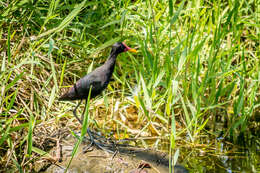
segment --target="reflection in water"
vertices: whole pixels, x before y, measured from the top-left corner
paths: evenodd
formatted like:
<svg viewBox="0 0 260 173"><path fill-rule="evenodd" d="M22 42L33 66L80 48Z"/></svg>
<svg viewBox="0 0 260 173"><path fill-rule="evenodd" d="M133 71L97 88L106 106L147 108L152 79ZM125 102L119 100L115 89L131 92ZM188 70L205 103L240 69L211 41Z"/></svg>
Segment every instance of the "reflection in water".
<svg viewBox="0 0 260 173"><path fill-rule="evenodd" d="M180 150L178 161L192 172L256 172L260 172L260 142L258 137L251 135L248 132L247 135L240 136L234 141L230 142L223 137L215 138L211 138L207 135L198 137L198 142L188 143L186 138L177 138L176 140L177 144L176 148ZM142 139L135 145L140 146L144 144L144 143L151 148L155 148L159 150L168 151L169 141L165 139L148 139L144 140ZM163 145L156 145L161 144Z"/></svg>

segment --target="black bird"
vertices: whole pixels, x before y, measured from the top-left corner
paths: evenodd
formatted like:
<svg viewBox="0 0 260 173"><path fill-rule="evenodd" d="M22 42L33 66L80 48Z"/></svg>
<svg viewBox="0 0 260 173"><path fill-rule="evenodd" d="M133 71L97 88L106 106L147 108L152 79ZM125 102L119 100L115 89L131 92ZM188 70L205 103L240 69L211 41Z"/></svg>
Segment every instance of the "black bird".
<svg viewBox="0 0 260 173"><path fill-rule="evenodd" d="M124 43L122 42L118 42L114 44L113 44L111 52L109 57L105 63L101 66L97 68L93 71L77 81L74 85L73 87L69 88L69 90L59 98L59 101L67 101L80 100L80 101L73 111L73 114L78 121L82 124L82 122L87 103L87 100L90 88L91 88L91 94L90 98L93 98L100 94L107 86L109 82L113 72L118 54L129 51L132 52L136 52L136 50L129 47ZM86 100L86 102L84 110L81 116L81 119L76 115L76 111L79 106L82 102L82 100ZM90 137L91 138L90 130L88 128L88 133ZM96 142L92 141L90 142L94 143Z"/></svg>

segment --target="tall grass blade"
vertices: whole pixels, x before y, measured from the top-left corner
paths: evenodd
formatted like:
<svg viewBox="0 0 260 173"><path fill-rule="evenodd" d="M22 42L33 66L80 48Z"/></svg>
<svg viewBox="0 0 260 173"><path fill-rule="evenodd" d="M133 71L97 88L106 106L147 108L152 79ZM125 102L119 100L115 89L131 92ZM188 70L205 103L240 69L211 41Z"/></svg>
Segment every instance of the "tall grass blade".
<svg viewBox="0 0 260 173"><path fill-rule="evenodd" d="M7 49L8 59L9 64L11 60L11 53L10 40L11 35L10 31L11 29L11 25L9 25L8 32L7 47L8 45Z"/></svg>
<svg viewBox="0 0 260 173"><path fill-rule="evenodd" d="M11 158L13 162L13 164L14 162L17 169L18 169L19 173L23 173L22 166L16 161L18 160L15 160L12 156Z"/></svg>
<svg viewBox="0 0 260 173"><path fill-rule="evenodd" d="M174 15L170 21L170 23L171 25L175 23L178 18L180 13L183 8L184 4L184 3L187 1L183 0L177 11Z"/></svg>
<svg viewBox="0 0 260 173"><path fill-rule="evenodd" d="M87 101L86 105L86 109L84 118L83 119L83 123L81 131L81 135L77 141L73 149L71 156L71 158L66 168L65 173L66 173L72 161L72 160L75 156L82 141L87 132L89 117L89 106L91 93L92 87L91 85L89 92Z"/></svg>
<svg viewBox="0 0 260 173"><path fill-rule="evenodd" d="M62 30L71 23L71 22L78 14L83 8L86 2L86 0L84 0L84 1L80 3L80 4L76 6L74 10L62 21L58 27L51 29L37 36L37 39L51 34L54 33L60 32Z"/></svg>
<svg viewBox="0 0 260 173"><path fill-rule="evenodd" d="M32 139L33 134L33 130L35 119L33 115L30 116L29 127L27 141L27 153L29 156L30 157L32 153L33 140Z"/></svg>

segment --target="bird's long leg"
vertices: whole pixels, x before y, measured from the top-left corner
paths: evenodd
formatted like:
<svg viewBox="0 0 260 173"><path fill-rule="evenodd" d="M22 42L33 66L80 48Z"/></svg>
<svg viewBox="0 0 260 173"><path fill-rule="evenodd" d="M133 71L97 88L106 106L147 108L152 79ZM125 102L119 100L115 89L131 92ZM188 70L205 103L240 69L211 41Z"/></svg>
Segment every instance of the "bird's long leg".
<svg viewBox="0 0 260 173"><path fill-rule="evenodd" d="M94 145L99 148L106 151L111 152L113 152L109 150L105 148L104 149L105 145L101 143L104 142L104 138L105 140L107 139L103 136L102 136L95 132L91 131L89 127L88 126L87 131L89 138L90 143L84 150L84 152L88 151L90 147L92 147ZM87 105L87 100L86 100L84 109L81 115L81 120L80 118L81 125L83 125L84 117ZM99 141L101 142L96 142Z"/></svg>
<svg viewBox="0 0 260 173"><path fill-rule="evenodd" d="M82 102L82 99L81 99L73 111L73 114L75 117L80 123L82 126L82 122L79 118L76 113L76 111Z"/></svg>

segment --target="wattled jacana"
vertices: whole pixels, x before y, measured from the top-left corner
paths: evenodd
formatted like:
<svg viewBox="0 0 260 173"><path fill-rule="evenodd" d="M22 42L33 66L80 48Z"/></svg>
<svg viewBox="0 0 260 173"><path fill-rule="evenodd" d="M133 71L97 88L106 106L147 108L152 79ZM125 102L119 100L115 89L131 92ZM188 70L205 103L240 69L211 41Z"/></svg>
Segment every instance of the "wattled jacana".
<svg viewBox="0 0 260 173"><path fill-rule="evenodd" d="M113 44L111 52L109 57L105 63L101 66L97 68L93 71L77 81L74 85L73 87L69 88L69 90L58 99L61 101L67 101L80 100L78 104L73 111L73 114L78 121L82 124L82 122L87 103L87 100L90 88L91 88L91 93L90 98L93 98L100 94L107 86L109 82L113 72L118 54L129 51L132 52L136 52L136 50L129 47L124 43L122 42L118 42L114 44ZM76 114L76 111L79 106L82 102L82 100L86 100L86 102L84 110L81 116L81 120ZM91 136L90 130L88 128L88 132L90 139L94 138ZM96 143L92 140L91 142L92 143Z"/></svg>

